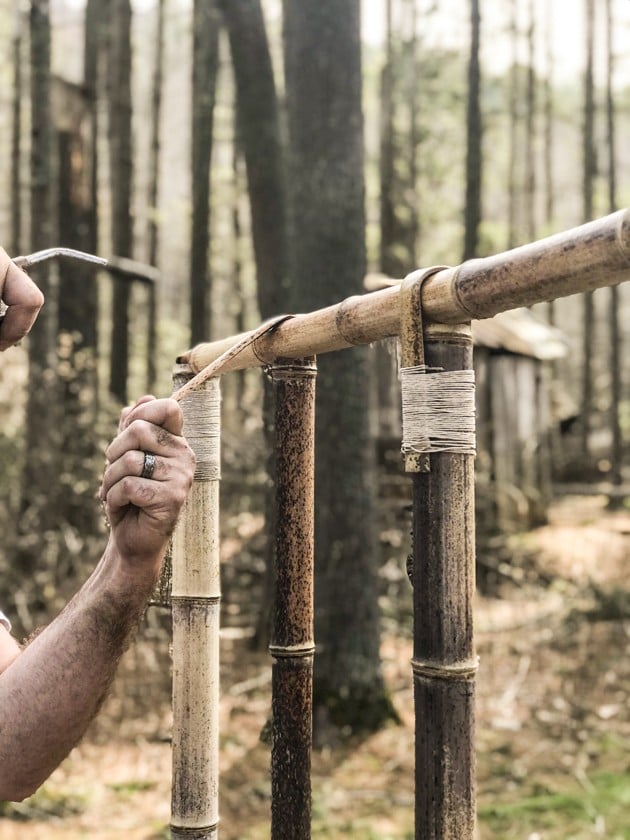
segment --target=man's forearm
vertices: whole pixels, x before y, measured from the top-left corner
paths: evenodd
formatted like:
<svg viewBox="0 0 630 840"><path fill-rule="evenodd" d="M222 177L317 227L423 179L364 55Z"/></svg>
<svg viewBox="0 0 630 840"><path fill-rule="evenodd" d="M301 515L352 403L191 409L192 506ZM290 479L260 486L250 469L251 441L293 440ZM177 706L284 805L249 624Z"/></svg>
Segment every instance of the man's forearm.
<svg viewBox="0 0 630 840"><path fill-rule="evenodd" d="M0 677L0 799L19 800L33 793L77 743L96 713L110 685L119 660L142 613L159 569L159 559L140 570L128 570L110 545L101 562L85 585L59 616L29 644Z"/></svg>

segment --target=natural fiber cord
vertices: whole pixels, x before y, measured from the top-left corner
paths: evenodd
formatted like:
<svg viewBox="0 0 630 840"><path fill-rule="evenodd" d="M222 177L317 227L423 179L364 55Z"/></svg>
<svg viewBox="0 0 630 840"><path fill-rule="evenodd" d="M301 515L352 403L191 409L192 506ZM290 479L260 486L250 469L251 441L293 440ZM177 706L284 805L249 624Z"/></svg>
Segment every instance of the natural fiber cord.
<svg viewBox="0 0 630 840"><path fill-rule="evenodd" d="M473 370L429 372L425 366L401 368L400 375L402 393L403 453L427 453L444 452L475 455L476 451L475 432L475 391Z"/></svg>
<svg viewBox="0 0 630 840"><path fill-rule="evenodd" d="M220 480L220 391L218 379L212 379L204 383L204 387L188 391L181 401L185 419L185 435L196 456L197 461L195 476L195 480L200 481Z"/></svg>

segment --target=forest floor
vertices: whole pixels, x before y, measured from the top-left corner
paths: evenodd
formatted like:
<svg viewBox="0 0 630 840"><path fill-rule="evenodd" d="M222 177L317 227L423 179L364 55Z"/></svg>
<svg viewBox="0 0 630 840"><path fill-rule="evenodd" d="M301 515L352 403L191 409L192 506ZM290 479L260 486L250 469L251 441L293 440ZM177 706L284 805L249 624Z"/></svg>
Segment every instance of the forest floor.
<svg viewBox="0 0 630 840"><path fill-rule="evenodd" d="M483 550L492 554L495 577L492 593L476 597L476 636L479 659L477 723L479 831L482 840L581 840L585 838L630 839L630 784L630 594L627 583L630 548L630 511L609 512L602 497L568 497L554 504L548 525ZM141 716L124 717L124 695L145 690L128 679L139 663L138 650L122 668L120 680L90 734L35 796L18 805L5 805L0 820L0 840L73 840L77 838L147 840L168 837L170 789L169 701L156 703L148 697ZM313 754L313 837L375 840L413 837L413 707L410 675L411 637L408 609L409 588L398 563L384 562L383 662L386 678L402 722L371 736ZM228 574L226 609L227 625L222 641L221 840L260 840L269 836L269 747L258 738L270 711L270 668L267 655L249 651L247 622L236 620L242 608L232 599ZM235 538L224 543L225 560L236 568L243 542L256 531L257 523L240 517ZM147 641L141 657L145 663L155 656ZM384 545L398 542L394 532L382 535ZM168 683L168 668L158 661L155 666Z"/></svg>

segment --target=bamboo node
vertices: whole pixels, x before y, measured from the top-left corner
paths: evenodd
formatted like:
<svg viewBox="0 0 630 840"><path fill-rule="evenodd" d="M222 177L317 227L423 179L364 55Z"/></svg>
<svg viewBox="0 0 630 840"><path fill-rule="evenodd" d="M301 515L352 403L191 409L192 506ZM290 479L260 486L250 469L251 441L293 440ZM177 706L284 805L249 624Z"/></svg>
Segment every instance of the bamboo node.
<svg viewBox="0 0 630 840"><path fill-rule="evenodd" d="M339 334L348 345L359 346L365 343L364 334L360 319L358 319L355 310L357 302L363 297L357 294L345 299L339 304L335 320L335 325Z"/></svg>
<svg viewBox="0 0 630 840"><path fill-rule="evenodd" d="M479 657L477 656L472 659L453 663L441 663L429 661L424 661L416 659L411 660L412 671L414 676L427 679L462 680L469 679L475 676L479 666Z"/></svg>
<svg viewBox="0 0 630 840"><path fill-rule="evenodd" d="M315 643L310 643L310 644L291 646L285 646L269 645L269 652L272 657L277 659L284 658L290 658L309 657L315 654Z"/></svg>
<svg viewBox="0 0 630 840"><path fill-rule="evenodd" d="M170 599L171 603L174 605L180 604L184 606L189 606L204 607L208 606L219 605L222 599L220 595L205 596L199 595L195 596L171 594Z"/></svg>
<svg viewBox="0 0 630 840"><path fill-rule="evenodd" d="M475 422L475 383L473 370L443 371L429 373L425 364L401 369L399 375L401 380L403 435L402 454L443 452L476 455Z"/></svg>

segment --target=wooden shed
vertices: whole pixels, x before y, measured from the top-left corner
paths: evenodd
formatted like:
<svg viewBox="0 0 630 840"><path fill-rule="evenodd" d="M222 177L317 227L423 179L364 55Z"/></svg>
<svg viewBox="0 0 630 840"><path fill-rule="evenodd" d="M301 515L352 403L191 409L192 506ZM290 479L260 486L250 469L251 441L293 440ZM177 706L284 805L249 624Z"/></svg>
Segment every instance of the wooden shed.
<svg viewBox="0 0 630 840"><path fill-rule="evenodd" d="M559 419L555 415L552 388L552 362L566 355L567 343L561 331L543 322L526 308L503 313L484 321L473 321L472 327L475 350L474 362L477 386L477 492L478 526L486 532L522 530L543 521L551 493L552 443ZM398 447L401 434L400 391L398 382L395 343L391 342L386 351L382 344L376 349L375 372L372 394L372 427L381 451Z"/></svg>
<svg viewBox="0 0 630 840"><path fill-rule="evenodd" d="M484 529L506 531L527 528L544 521L551 493L552 444L558 421L554 409L552 371L550 363L566 355L568 345L560 331L542 322L526 308L502 313L491 319L473 322L473 335L475 346L474 362L477 387L477 467L478 523Z"/></svg>

